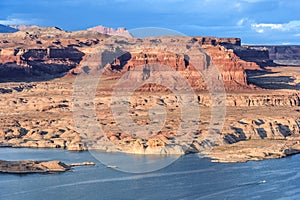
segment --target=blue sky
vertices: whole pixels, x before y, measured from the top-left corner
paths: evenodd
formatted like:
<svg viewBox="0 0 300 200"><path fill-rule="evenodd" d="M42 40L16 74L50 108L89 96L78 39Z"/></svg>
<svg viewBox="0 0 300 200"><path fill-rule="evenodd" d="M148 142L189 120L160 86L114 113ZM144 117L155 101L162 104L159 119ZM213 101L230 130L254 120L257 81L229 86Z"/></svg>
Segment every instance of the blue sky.
<svg viewBox="0 0 300 200"><path fill-rule="evenodd" d="M66 30L81 30L98 25L102 25L112 27L125 27L130 30L131 29L146 27L159 27L172 29L183 33L187 35L212 36L223 37L241 37L244 44L300 44L300 1L294 0L143 0L37 0L0 0L0 24L35 24L43 26L57 26Z"/></svg>

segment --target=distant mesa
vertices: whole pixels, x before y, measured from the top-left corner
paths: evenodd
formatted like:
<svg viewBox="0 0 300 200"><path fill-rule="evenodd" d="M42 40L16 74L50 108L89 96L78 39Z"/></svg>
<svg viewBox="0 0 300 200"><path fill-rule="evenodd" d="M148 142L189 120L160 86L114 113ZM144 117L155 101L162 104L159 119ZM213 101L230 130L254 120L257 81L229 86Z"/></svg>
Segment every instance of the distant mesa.
<svg viewBox="0 0 300 200"><path fill-rule="evenodd" d="M132 37L132 36L126 28L119 28L115 29L113 28L107 27L100 25L101 26L97 26L90 28L86 29L89 31L95 31L99 33L105 34L113 36L117 36Z"/></svg>
<svg viewBox="0 0 300 200"><path fill-rule="evenodd" d="M253 46L249 45L246 47L256 50L267 50L267 51L269 55L269 59L273 60L274 62L275 63L279 65L283 65L300 66L300 46L298 45L251 45Z"/></svg>

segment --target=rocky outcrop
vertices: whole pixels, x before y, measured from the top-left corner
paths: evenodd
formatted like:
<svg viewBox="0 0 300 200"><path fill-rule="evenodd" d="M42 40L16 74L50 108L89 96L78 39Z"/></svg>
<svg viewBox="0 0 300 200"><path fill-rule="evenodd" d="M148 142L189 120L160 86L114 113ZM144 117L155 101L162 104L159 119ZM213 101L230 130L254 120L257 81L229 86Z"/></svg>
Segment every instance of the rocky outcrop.
<svg viewBox="0 0 300 200"><path fill-rule="evenodd" d="M56 160L54 161L33 161L29 160L19 161L6 161L0 160L0 172L5 173L23 174L32 173L47 173L64 172L69 170L72 168L67 165L61 162Z"/></svg>
<svg viewBox="0 0 300 200"><path fill-rule="evenodd" d="M0 172L3 173L20 174L41 173L53 173L64 172L68 171L72 169L72 167L76 166L95 165L93 162L88 162L73 164L68 165L62 162L56 160L50 161L35 161L31 160L13 161L8 161L0 160Z"/></svg>
<svg viewBox="0 0 300 200"><path fill-rule="evenodd" d="M0 145L4 146L21 147L44 148L57 148L77 151L86 150L86 146L81 140L73 125L71 109L72 105L70 94L71 85L68 82L61 85L58 83L45 82L46 83L1 83L6 87L1 87L0 90L2 97L0 100L3 115L0 119ZM35 94L32 96L29 94ZM14 117L15 115L19 117Z"/></svg>
<svg viewBox="0 0 300 200"><path fill-rule="evenodd" d="M294 139L280 140L267 139L263 140L253 140L241 141L237 143L229 144L222 145L214 147L213 150L208 153L206 157L212 158L212 162L226 162L224 163L233 162L239 162L256 161L268 159L276 159L281 158L300 153L299 138L292 138Z"/></svg>
<svg viewBox="0 0 300 200"><path fill-rule="evenodd" d="M279 117L245 118L233 123L229 126L225 126L221 134L223 139L224 144L220 143L212 148L207 154L207 157L213 158L213 162L246 162L252 160L261 160L275 158L280 158L295 154L300 153L300 122L298 117Z"/></svg>
<svg viewBox="0 0 300 200"><path fill-rule="evenodd" d="M49 47L45 49L10 49L0 50L0 71L1 77L10 78L16 78L38 76L56 75L60 75L67 72L71 69L76 67L81 61L84 54L78 50L72 47L54 48Z"/></svg>
<svg viewBox="0 0 300 200"><path fill-rule="evenodd" d="M201 37L197 36L192 38L192 42L196 42L201 45L218 46L216 45L224 46L229 45L240 46L241 44L241 39L239 38L224 38L206 37Z"/></svg>
<svg viewBox="0 0 300 200"><path fill-rule="evenodd" d="M9 122L6 118L5 124L3 121L0 123L5 125L1 127L0 138L0 145L3 146L19 147L42 148L51 148L66 149L72 151L79 151L86 150L86 147L79 136L78 133L71 129L66 127L65 128L61 127L57 124L57 120L35 120L34 124L26 120L21 122L14 120Z"/></svg>
<svg viewBox="0 0 300 200"><path fill-rule="evenodd" d="M134 154L165 155L183 155L188 153L190 147L187 143L187 145L172 143L172 139L162 134L153 135L149 138L144 139L131 135L124 133L118 133L112 132L110 133L106 133L102 139L97 138L94 142L89 144L89 149L95 149L102 150L108 152L120 152ZM91 140L91 138L88 139Z"/></svg>
<svg viewBox="0 0 300 200"><path fill-rule="evenodd" d="M264 118L262 119L242 119L235 123L230 126L230 130L224 130L223 133L225 142L230 144L238 142L242 140L253 140L264 139L283 140L289 137L294 136L299 136L300 132L300 123L299 119L289 118Z"/></svg>

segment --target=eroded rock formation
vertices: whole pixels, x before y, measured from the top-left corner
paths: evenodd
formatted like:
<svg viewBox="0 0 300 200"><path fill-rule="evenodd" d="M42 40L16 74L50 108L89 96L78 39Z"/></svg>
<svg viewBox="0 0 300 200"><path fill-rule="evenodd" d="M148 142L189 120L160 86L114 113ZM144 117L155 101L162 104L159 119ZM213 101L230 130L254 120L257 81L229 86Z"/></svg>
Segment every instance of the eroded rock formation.
<svg viewBox="0 0 300 200"><path fill-rule="evenodd" d="M0 56L1 60L0 71L2 77L11 78L20 78L36 76L59 75L67 72L71 69L76 67L81 61L84 55L85 54L72 47L52 48L50 47L45 49L6 49L0 51Z"/></svg>
<svg viewBox="0 0 300 200"><path fill-rule="evenodd" d="M267 49L255 49L242 46L239 38L179 37L130 38L104 35L93 31L66 32L57 28L41 28L37 27L11 34L0 34L0 78L2 82L0 86L1 99L0 138L0 145L5 146L45 148L57 148L73 150L100 149L109 152L122 152L140 154L179 154L203 152L210 150L207 155L220 161L242 161L281 157L299 152L299 91L300 78L297 68L265 67L270 61ZM194 100L200 111L200 119L194 120L181 119L182 109L182 97L172 94L172 89L168 89L162 84L149 84L135 90L129 100L112 103L112 99L122 98L122 93L113 93L118 81L121 77L127 80L147 80L155 71L160 72L158 66L168 66L171 72L171 80L176 83L180 83L172 73L179 73L192 87L195 93ZM212 99L204 79L199 71L208 71L214 67L218 68L219 76L213 76L212 82L223 80L226 91L224 100L218 99L217 105L226 105L226 117L223 129L210 130L211 118L218 117L211 111ZM81 87L82 93L76 94L80 97L86 97L86 93L94 81L99 81L95 77L102 69L104 73L93 99L81 102L74 101L74 80L77 75L84 75L88 78ZM122 106L128 106L128 115L123 116L132 119L134 123L146 127L142 130L125 131L119 126L123 119L115 117ZM103 129L103 133L88 131L95 121L88 112L81 112L75 117L73 111L79 108L96 108L96 123ZM18 83L25 77L31 82L34 77L41 77L40 82ZM162 126L156 132L146 126L150 125ZM188 127L198 127L190 131L183 131ZM167 79L161 78L161 83L166 83ZM224 122L218 121L211 125L217 125ZM218 112L225 112L221 107ZM198 55L197 60L192 55ZM9 76L15 81L8 80Z"/></svg>

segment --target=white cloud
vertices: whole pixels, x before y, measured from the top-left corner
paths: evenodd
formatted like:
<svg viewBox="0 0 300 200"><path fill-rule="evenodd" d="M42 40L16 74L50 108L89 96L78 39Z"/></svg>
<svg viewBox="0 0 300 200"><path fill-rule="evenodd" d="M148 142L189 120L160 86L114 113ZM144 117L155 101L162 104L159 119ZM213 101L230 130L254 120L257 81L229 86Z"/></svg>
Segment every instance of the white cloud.
<svg viewBox="0 0 300 200"><path fill-rule="evenodd" d="M9 16L9 18L2 20L0 20L0 24L7 25L13 25L28 24L33 24L34 22L34 20L28 20L16 18L10 18Z"/></svg>
<svg viewBox="0 0 300 200"><path fill-rule="evenodd" d="M264 33L264 29L257 29L256 31L259 33Z"/></svg>
<svg viewBox="0 0 300 200"><path fill-rule="evenodd" d="M283 31L287 28L282 24L272 24L262 23L260 24L252 24L252 27L258 30L262 30L267 28L281 30Z"/></svg>
<svg viewBox="0 0 300 200"><path fill-rule="evenodd" d="M252 23L251 26L254 30L260 33L262 33L266 31L267 30L287 31L300 30L300 20L294 20L296 21L291 21L287 23L277 23L279 24L273 23Z"/></svg>
<svg viewBox="0 0 300 200"><path fill-rule="evenodd" d="M239 2L237 2L233 4L233 7L239 12L241 12L243 8L241 3Z"/></svg>
<svg viewBox="0 0 300 200"><path fill-rule="evenodd" d="M248 18L241 18L241 19L237 21L236 25L239 26L244 26L254 23L254 20L252 20Z"/></svg>
<svg viewBox="0 0 300 200"><path fill-rule="evenodd" d="M295 34L292 36L299 37L300 37L300 33L296 34Z"/></svg>
<svg viewBox="0 0 300 200"><path fill-rule="evenodd" d="M286 25L291 29L295 29L293 28L297 29L300 29L300 20L293 20L295 21L291 21Z"/></svg>
<svg viewBox="0 0 300 200"><path fill-rule="evenodd" d="M236 24L238 26L242 26L244 24L245 20L244 18L240 19Z"/></svg>

